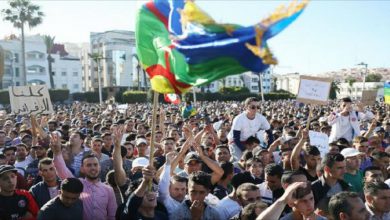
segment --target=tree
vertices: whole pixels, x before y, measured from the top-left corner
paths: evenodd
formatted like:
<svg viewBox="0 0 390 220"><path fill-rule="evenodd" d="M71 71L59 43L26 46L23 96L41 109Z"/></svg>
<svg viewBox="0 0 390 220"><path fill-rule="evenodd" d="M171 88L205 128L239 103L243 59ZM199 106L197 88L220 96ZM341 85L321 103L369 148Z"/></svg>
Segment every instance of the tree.
<svg viewBox="0 0 390 220"><path fill-rule="evenodd" d="M340 89L339 87L340 83L341 82L335 81L334 80L331 84L331 90L330 88L329 98L333 100L337 98L337 93L339 93Z"/></svg>
<svg viewBox="0 0 390 220"><path fill-rule="evenodd" d="M366 77L366 82L380 82L382 79L382 75L380 74L368 74Z"/></svg>
<svg viewBox="0 0 390 220"><path fill-rule="evenodd" d="M136 64L137 78L137 83L138 91L142 91L141 90L140 86L141 88L140 76L140 72L141 68L138 56L137 54L134 54L133 57L137 65Z"/></svg>
<svg viewBox="0 0 390 220"><path fill-rule="evenodd" d="M9 2L10 8L1 10L5 21L8 21L14 25L14 27L21 29L22 41L22 63L23 73L21 74L22 78L22 85L26 85L26 73L25 50L25 26L28 25L30 29L35 27L42 23L42 19L44 15L44 13L40 11L40 6L31 3L30 0L10 0Z"/></svg>
<svg viewBox="0 0 390 220"><path fill-rule="evenodd" d="M350 95L352 95L353 85L357 80L355 78L349 77L347 80L347 81L349 85L349 86L348 90Z"/></svg>
<svg viewBox="0 0 390 220"><path fill-rule="evenodd" d="M54 45L55 37L53 36L48 35L44 35L44 40L46 47L46 51L48 55L47 57L48 65L48 71L50 82L51 89L55 89L53 76L52 71L52 64L54 60L51 55L51 52Z"/></svg>

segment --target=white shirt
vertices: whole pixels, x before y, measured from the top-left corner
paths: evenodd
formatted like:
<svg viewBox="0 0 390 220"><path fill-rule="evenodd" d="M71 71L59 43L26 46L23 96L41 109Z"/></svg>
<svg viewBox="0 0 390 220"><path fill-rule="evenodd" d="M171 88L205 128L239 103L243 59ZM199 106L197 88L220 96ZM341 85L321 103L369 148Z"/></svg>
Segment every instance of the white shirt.
<svg viewBox="0 0 390 220"><path fill-rule="evenodd" d="M261 199L263 202L269 205L273 203L273 194L271 190L270 188L269 190L267 183L265 182L262 183L258 185L260 191Z"/></svg>
<svg viewBox="0 0 390 220"><path fill-rule="evenodd" d="M158 197L158 201L162 202L165 206L167 210L169 217L169 219L171 219L171 215L175 209L176 210L180 205L182 203L176 200L171 197L169 192L170 178L170 173L171 165L169 165L165 164L162 172L160 175L160 181L158 187L158 193L159 191Z"/></svg>
<svg viewBox="0 0 390 220"><path fill-rule="evenodd" d="M216 208L220 215L221 219L229 219L236 215L240 212L242 208L241 207L238 203L227 196L221 200L220 201L217 205Z"/></svg>
<svg viewBox="0 0 390 220"><path fill-rule="evenodd" d="M260 130L266 130L270 129L270 125L265 117L259 113L256 113L255 118L250 120L247 116L247 112L243 112L237 116L233 119L232 127L230 131L227 136L229 141L233 141L233 132L234 130L239 131L241 132L240 141L245 141L250 137L252 136L256 136L256 133Z"/></svg>

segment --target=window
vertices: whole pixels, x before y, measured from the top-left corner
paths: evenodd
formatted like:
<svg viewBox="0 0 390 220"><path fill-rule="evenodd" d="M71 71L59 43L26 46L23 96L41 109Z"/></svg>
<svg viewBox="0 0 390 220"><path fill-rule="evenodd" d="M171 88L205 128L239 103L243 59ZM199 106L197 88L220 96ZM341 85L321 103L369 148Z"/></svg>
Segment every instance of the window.
<svg viewBox="0 0 390 220"><path fill-rule="evenodd" d="M17 53L14 54L15 58L14 56L14 61L15 63L19 63L19 54Z"/></svg>
<svg viewBox="0 0 390 220"><path fill-rule="evenodd" d="M15 77L19 77L20 73L19 70L20 72L19 67L16 67L15 70Z"/></svg>
<svg viewBox="0 0 390 220"><path fill-rule="evenodd" d="M67 89L67 85L66 84L62 84L62 88L65 89Z"/></svg>
<svg viewBox="0 0 390 220"><path fill-rule="evenodd" d="M74 84L73 87L73 89L78 89L79 87L79 85L78 84Z"/></svg>
<svg viewBox="0 0 390 220"><path fill-rule="evenodd" d="M16 82L16 86L20 86L20 82Z"/></svg>
<svg viewBox="0 0 390 220"><path fill-rule="evenodd" d="M62 76L66 76L67 74L67 72L66 71L62 71L61 74Z"/></svg>
<svg viewBox="0 0 390 220"><path fill-rule="evenodd" d="M73 72L73 76L76 77L78 76L78 72Z"/></svg>

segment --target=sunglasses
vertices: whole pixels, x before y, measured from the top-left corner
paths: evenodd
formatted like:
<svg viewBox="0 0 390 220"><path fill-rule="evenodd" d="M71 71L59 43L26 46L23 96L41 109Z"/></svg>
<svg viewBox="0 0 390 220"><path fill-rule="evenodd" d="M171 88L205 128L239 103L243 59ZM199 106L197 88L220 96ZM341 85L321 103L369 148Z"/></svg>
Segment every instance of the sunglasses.
<svg viewBox="0 0 390 220"><path fill-rule="evenodd" d="M253 105L249 107L254 110L255 109L257 108L258 109L262 108L259 106Z"/></svg>

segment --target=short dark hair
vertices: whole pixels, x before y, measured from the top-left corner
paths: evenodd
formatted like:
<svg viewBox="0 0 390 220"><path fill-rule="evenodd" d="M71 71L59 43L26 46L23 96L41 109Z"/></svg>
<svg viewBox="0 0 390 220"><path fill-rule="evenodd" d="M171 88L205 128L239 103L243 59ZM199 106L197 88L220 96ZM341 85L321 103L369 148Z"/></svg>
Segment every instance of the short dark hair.
<svg viewBox="0 0 390 220"><path fill-rule="evenodd" d="M260 140L257 138L253 136L249 137L246 141L246 144L254 144L252 143L260 144Z"/></svg>
<svg viewBox="0 0 390 220"><path fill-rule="evenodd" d="M234 170L234 165L230 162L222 162L220 165L220 166L223 170L224 172L222 178L221 176L221 180L225 180L229 174L232 174Z"/></svg>
<svg viewBox="0 0 390 220"><path fill-rule="evenodd" d="M205 172L201 171L197 171L189 175L189 180L188 184L190 184L190 183L204 186L205 188L210 190L212 188L211 175Z"/></svg>
<svg viewBox="0 0 390 220"><path fill-rule="evenodd" d="M302 172L304 171L298 170L294 170L296 171L285 171L282 176L281 179L281 183L284 184L292 184L294 181L294 177L300 175L306 175Z"/></svg>
<svg viewBox="0 0 390 220"><path fill-rule="evenodd" d="M240 215L240 219L245 220L247 220L256 219L257 215L256 213L256 209L259 209L264 210L269 206L265 203L260 201L255 201L257 202L251 203L247 205L243 208L241 213Z"/></svg>
<svg viewBox="0 0 390 220"><path fill-rule="evenodd" d="M53 159L47 157L42 159L41 159L38 164L38 168L41 169L42 164L47 165L49 165L53 163Z"/></svg>
<svg viewBox="0 0 390 220"><path fill-rule="evenodd" d="M283 174L283 167L277 164L273 163L266 165L265 170L264 168L264 173L268 175L269 176L278 176L276 177L281 178Z"/></svg>
<svg viewBox="0 0 390 220"><path fill-rule="evenodd" d="M248 166L252 166L254 162L262 163L261 164L263 167L263 162L258 158L254 157L256 158L251 158L245 161L245 170Z"/></svg>
<svg viewBox="0 0 390 220"><path fill-rule="evenodd" d="M325 155L321 162L321 167L322 169L326 166L330 168L334 167L333 166L336 162L340 162L344 161L344 157L343 155L339 153L335 154L331 154L329 153Z"/></svg>
<svg viewBox="0 0 390 220"><path fill-rule="evenodd" d="M365 167L363 174L363 178L365 176L367 172L374 171L374 170L381 171L382 172L381 168L380 168L376 166L370 166L366 168Z"/></svg>
<svg viewBox="0 0 390 220"><path fill-rule="evenodd" d="M254 183L254 179L253 178L249 172L241 172L243 173L238 173L234 175L231 181L231 184L236 191L237 189L241 184L249 182L252 183Z"/></svg>
<svg viewBox="0 0 390 220"><path fill-rule="evenodd" d="M83 190L83 185L79 179L77 178L67 178L63 180L61 184L61 190L64 191L72 193L80 194Z"/></svg>
<svg viewBox="0 0 390 220"><path fill-rule="evenodd" d="M320 151L319 150L316 146L310 145L311 146L307 146L304 150L305 155L318 156L320 155Z"/></svg>
<svg viewBox="0 0 390 220"><path fill-rule="evenodd" d="M96 158L98 160L97 156L92 153L88 153L82 157L81 165L83 165L85 160L91 158Z"/></svg>
<svg viewBox="0 0 390 220"><path fill-rule="evenodd" d="M244 183L240 185L237 190L236 194L238 198L241 198L242 197L242 193L245 191L255 191L259 190L259 187L257 186L253 183Z"/></svg>
<svg viewBox="0 0 390 220"><path fill-rule="evenodd" d="M187 177L183 177L178 175L173 175L170 179L170 183L175 182L173 181L178 182L189 184L188 183L188 179Z"/></svg>
<svg viewBox="0 0 390 220"><path fill-rule="evenodd" d="M367 195L375 196L378 195L380 189L381 190L389 190L390 188L386 183L382 182L369 182L371 183L366 183L364 187L364 194Z"/></svg>
<svg viewBox="0 0 390 220"><path fill-rule="evenodd" d="M219 145L217 145L215 149L215 151L218 149L227 149L229 152L230 155L230 150L228 146L223 144Z"/></svg>
<svg viewBox="0 0 390 220"><path fill-rule="evenodd" d="M340 220L339 215L341 212L346 213L349 215L351 214L352 206L350 203L349 199L354 198L360 198L358 194L354 192L345 191L336 194L331 197L328 207L329 207L329 213L333 218L335 220Z"/></svg>

